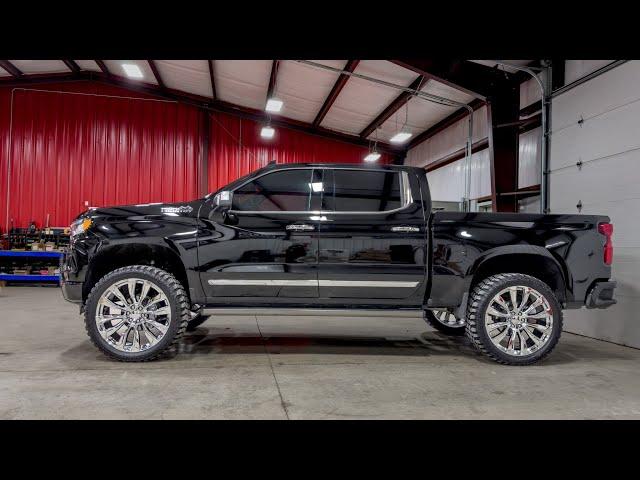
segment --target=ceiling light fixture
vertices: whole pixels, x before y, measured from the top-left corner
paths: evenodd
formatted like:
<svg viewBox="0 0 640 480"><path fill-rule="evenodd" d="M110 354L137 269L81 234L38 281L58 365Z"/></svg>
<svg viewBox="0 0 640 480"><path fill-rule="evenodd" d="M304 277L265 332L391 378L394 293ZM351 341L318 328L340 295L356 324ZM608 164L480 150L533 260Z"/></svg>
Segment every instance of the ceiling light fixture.
<svg viewBox="0 0 640 480"><path fill-rule="evenodd" d="M375 151L374 151L372 152L371 152L364 157L364 161L367 162L376 162L381 156L381 154Z"/></svg>
<svg viewBox="0 0 640 480"><path fill-rule="evenodd" d="M367 162L371 163L372 162L376 162L381 156L381 154L377 152L377 136L378 130L376 127L374 134L374 141L373 146L370 150L368 154L364 157L364 161Z"/></svg>
<svg viewBox="0 0 640 480"><path fill-rule="evenodd" d="M265 109L267 112L271 112L276 113L281 111L283 105L283 101L275 98L271 98L267 100L267 101Z"/></svg>
<svg viewBox="0 0 640 480"><path fill-rule="evenodd" d="M412 133L405 130L400 132L391 137L389 142L399 144L406 142L413 135Z"/></svg>
<svg viewBox="0 0 640 480"><path fill-rule="evenodd" d="M144 76L139 66L135 64L122 64L122 67L128 77L133 78L141 79Z"/></svg>
<svg viewBox="0 0 640 480"><path fill-rule="evenodd" d="M390 138L390 142L396 144L400 144L406 142L413 135L407 127L408 123L408 113L409 103L407 100L406 106L405 121L401 129L394 136ZM398 121L396 114L396 130Z"/></svg>
<svg viewBox="0 0 640 480"><path fill-rule="evenodd" d="M261 137L266 138L264 139L269 139L273 138L275 133L275 129L269 126L263 126L260 133Z"/></svg>

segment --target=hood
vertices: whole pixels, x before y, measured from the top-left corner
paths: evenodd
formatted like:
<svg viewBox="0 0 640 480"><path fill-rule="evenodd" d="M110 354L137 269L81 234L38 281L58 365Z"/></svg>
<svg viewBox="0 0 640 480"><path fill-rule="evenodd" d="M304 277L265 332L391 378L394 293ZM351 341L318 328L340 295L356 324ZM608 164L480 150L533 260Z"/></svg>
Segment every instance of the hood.
<svg viewBox="0 0 640 480"><path fill-rule="evenodd" d="M97 218L104 217L111 218L118 217L155 216L180 217L196 217L201 201L196 199L196 201L171 203L153 203L124 205L108 207L99 207L91 208L81 213L76 219L83 218Z"/></svg>

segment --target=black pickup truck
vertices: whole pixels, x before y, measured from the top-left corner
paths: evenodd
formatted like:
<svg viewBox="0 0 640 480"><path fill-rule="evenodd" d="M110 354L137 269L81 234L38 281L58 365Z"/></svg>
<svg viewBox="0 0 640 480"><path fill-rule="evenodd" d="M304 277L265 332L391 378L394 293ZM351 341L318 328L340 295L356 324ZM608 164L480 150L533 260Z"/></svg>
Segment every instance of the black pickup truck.
<svg viewBox="0 0 640 480"><path fill-rule="evenodd" d="M425 170L411 167L322 164L268 165L201 199L180 204L149 204L90 209L73 221L70 249L62 260L62 293L67 300L81 304L89 337L106 355L122 361L148 361L175 347L181 335L221 309L320 309L335 313L356 309L419 310L433 327L449 334L466 334L479 350L501 364L532 364L549 354L561 337L563 308L604 308L614 304L611 274L613 228L607 216L433 212Z"/></svg>

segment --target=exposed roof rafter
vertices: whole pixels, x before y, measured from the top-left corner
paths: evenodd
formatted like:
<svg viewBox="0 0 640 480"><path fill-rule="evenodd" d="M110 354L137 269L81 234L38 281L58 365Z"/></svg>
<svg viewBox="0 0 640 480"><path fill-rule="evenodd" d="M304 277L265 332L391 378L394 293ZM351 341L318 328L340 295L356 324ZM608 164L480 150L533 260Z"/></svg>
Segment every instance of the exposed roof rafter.
<svg viewBox="0 0 640 480"><path fill-rule="evenodd" d="M81 69L74 60L62 60L70 71L74 73L78 73L82 70Z"/></svg>
<svg viewBox="0 0 640 480"><path fill-rule="evenodd" d="M393 100L372 122L359 133L361 138L366 138L389 118L395 113L411 99L412 95L411 93L403 91L400 95ZM427 79L424 75L420 75L407 87L413 90L419 90Z"/></svg>
<svg viewBox="0 0 640 480"><path fill-rule="evenodd" d="M466 117L469 113L467 109L463 107L457 110L450 115L431 127L415 137L408 145L408 149L412 148L421 143L462 119ZM484 101L477 99L468 104L473 108L474 111L485 105Z"/></svg>
<svg viewBox="0 0 640 480"><path fill-rule="evenodd" d="M94 61L98 66L102 72L106 75L110 77L111 75L111 73L106 65L103 60L94 60Z"/></svg>
<svg viewBox="0 0 640 480"><path fill-rule="evenodd" d="M156 80L156 81L161 89L165 89L166 87L159 72L154 60L148 60L148 63Z"/></svg>
<svg viewBox="0 0 640 480"><path fill-rule="evenodd" d="M16 78L20 78L24 75L22 71L21 71L10 62L7 60L0 60L0 67L7 71L9 74Z"/></svg>
<svg viewBox="0 0 640 480"><path fill-rule="evenodd" d="M318 127L328 112L331 107L351 76L344 74L344 73L340 75L312 123L313 127ZM343 69L348 72L353 72L361 60L349 60Z"/></svg>
<svg viewBox="0 0 640 480"><path fill-rule="evenodd" d="M214 73L214 60L208 60L209 73L212 91L212 97L215 101L217 99L217 95L216 88Z"/></svg>
<svg viewBox="0 0 640 480"><path fill-rule="evenodd" d="M479 98L485 100L494 93L496 87L507 82L514 82L514 75L504 71L500 71L480 64L464 60L431 60L406 59L402 60L391 60L391 62L420 74L430 76L435 80Z"/></svg>

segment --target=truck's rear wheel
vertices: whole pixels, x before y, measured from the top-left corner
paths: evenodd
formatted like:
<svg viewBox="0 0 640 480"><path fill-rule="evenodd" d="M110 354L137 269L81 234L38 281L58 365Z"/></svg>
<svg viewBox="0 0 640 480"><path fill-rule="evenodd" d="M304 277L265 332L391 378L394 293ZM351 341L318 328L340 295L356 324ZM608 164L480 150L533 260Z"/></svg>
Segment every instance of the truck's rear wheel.
<svg viewBox="0 0 640 480"><path fill-rule="evenodd" d="M437 330L448 335L465 335L465 321L456 317L453 313L447 310L435 309L424 310L424 317L428 324Z"/></svg>
<svg viewBox="0 0 640 480"><path fill-rule="evenodd" d="M562 314L561 307L552 290L543 282L536 278L524 274L507 273L494 275L483 280L475 287L471 295L467 311L466 333L480 351L499 363L514 365L527 365L539 361L551 352L558 342L562 329Z"/></svg>
<svg viewBox="0 0 640 480"><path fill-rule="evenodd" d="M175 345L186 328L189 317L189 300L183 287L173 275L158 268L140 265L134 265L115 270L104 276L93 288L87 300L85 311L85 325L90 338L95 345L108 356L121 361L144 361L151 360L166 352Z"/></svg>

